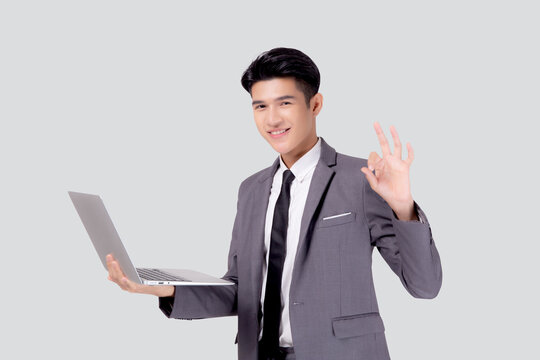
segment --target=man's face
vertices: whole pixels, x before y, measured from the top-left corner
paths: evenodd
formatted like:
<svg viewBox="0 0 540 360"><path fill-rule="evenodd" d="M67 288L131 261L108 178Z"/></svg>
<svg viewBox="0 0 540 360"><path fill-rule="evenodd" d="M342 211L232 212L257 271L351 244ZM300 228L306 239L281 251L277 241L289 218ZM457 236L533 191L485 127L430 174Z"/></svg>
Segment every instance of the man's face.
<svg viewBox="0 0 540 360"><path fill-rule="evenodd" d="M251 88L252 102L255 122L260 133L276 151L280 153L285 163L289 167L312 147L316 143L317 139L315 120L322 106L322 94L317 94L311 99L309 108L306 104L303 92L298 89L294 78L289 77L285 78L276 78L256 82Z"/></svg>

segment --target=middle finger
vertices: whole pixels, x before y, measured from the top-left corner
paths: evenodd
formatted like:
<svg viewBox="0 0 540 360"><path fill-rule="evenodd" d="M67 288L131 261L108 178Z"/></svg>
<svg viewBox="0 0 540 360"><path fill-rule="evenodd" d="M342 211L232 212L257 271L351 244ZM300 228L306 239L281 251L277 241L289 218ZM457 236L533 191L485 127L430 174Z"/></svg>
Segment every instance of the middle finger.
<svg viewBox="0 0 540 360"><path fill-rule="evenodd" d="M393 138L394 146L394 156L397 156L400 160L402 157L402 145L399 138L397 131L393 125L389 127Z"/></svg>

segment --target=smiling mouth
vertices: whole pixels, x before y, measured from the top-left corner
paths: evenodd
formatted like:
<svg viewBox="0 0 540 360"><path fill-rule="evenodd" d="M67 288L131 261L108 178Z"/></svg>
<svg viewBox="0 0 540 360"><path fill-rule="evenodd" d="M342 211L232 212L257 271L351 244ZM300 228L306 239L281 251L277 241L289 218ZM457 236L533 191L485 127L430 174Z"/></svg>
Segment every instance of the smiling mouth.
<svg viewBox="0 0 540 360"><path fill-rule="evenodd" d="M268 132L272 135L279 135L284 133L290 129L291 128L289 128L285 129L279 130Z"/></svg>

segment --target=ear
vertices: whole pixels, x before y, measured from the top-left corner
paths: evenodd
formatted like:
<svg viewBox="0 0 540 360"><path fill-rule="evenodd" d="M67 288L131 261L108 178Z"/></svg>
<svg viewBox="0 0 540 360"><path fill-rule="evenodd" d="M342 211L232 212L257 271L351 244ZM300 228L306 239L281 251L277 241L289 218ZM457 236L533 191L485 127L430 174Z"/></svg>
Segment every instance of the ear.
<svg viewBox="0 0 540 360"><path fill-rule="evenodd" d="M317 93L311 98L310 103L310 109L313 113L314 116L317 116L321 110L322 109L323 101L323 97L321 93Z"/></svg>

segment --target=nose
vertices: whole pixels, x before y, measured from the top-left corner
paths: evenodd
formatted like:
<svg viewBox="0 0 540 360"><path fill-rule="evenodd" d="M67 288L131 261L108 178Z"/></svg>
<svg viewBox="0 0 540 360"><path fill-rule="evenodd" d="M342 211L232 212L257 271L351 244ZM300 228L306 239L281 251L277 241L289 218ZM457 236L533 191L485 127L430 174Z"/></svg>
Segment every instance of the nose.
<svg viewBox="0 0 540 360"><path fill-rule="evenodd" d="M266 113L266 117L265 120L268 126L273 128L278 127L278 126L282 121L281 117L278 110L275 106L269 106Z"/></svg>

